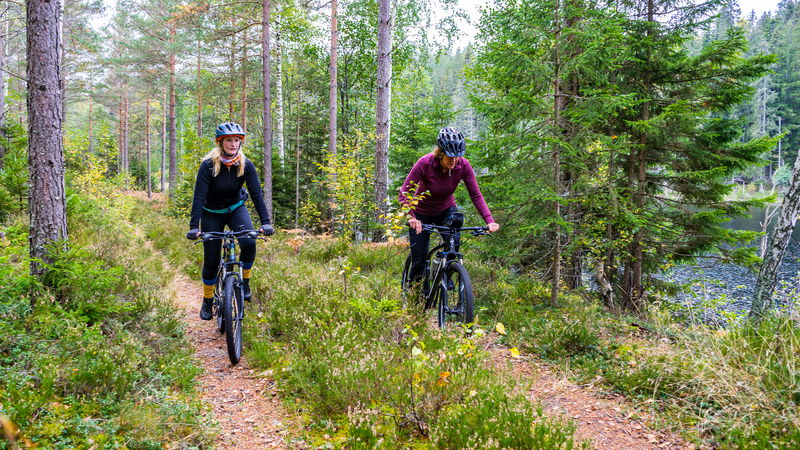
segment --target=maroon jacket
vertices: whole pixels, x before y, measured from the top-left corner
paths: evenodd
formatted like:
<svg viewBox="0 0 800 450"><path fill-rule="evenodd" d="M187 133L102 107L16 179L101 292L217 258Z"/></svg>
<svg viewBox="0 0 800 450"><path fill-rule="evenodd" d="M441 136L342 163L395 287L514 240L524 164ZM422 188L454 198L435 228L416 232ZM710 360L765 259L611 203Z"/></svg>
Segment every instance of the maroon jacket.
<svg viewBox="0 0 800 450"><path fill-rule="evenodd" d="M407 193L416 185L416 196L428 190L428 194L410 211L411 216L416 217L415 213L426 215L436 215L456 204L453 194L459 183L463 180L472 201L476 208L487 224L494 222L489 209L478 186L473 169L466 158L461 157L452 170L443 173L441 166L432 152L420 158L415 164L400 189L399 202L408 206Z"/></svg>

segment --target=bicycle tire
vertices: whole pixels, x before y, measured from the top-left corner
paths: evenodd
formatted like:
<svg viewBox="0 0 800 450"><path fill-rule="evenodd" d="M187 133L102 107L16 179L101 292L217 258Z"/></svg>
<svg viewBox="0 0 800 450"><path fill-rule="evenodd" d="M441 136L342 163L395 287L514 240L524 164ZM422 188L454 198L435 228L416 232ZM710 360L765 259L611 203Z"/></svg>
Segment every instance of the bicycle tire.
<svg viewBox="0 0 800 450"><path fill-rule="evenodd" d="M219 333L224 333L225 331L223 312L222 298L223 292L223 285L222 278L218 278L216 285L214 294L213 311L213 315L216 320L216 331Z"/></svg>
<svg viewBox="0 0 800 450"><path fill-rule="evenodd" d="M446 277L441 281L441 287L447 293L443 297L444 301L439 303L439 327L445 328L447 322L451 320L451 316L454 316L456 321L467 324L474 323L474 295L472 289L470 277L465 267L460 262L452 262L445 268L445 273ZM455 305L452 309L447 302L448 296ZM452 288L447 287L448 281L452 282Z"/></svg>
<svg viewBox="0 0 800 450"><path fill-rule="evenodd" d="M439 327L443 329L446 328L448 303L447 298L447 290L442 281L435 289L434 295L432 297L432 305L437 305L437 322Z"/></svg>
<svg viewBox="0 0 800 450"><path fill-rule="evenodd" d="M410 253L406 259L404 265L401 277L401 290L406 291L409 289L411 280L410 279L410 275L411 263L412 259Z"/></svg>
<svg viewBox="0 0 800 450"><path fill-rule="evenodd" d="M238 289L236 276L230 275L225 280L225 285L223 293L223 306L225 327L226 341L229 359L233 365L237 365L240 360L242 352L242 326L241 328L242 317L240 309L241 305L237 298L235 291Z"/></svg>

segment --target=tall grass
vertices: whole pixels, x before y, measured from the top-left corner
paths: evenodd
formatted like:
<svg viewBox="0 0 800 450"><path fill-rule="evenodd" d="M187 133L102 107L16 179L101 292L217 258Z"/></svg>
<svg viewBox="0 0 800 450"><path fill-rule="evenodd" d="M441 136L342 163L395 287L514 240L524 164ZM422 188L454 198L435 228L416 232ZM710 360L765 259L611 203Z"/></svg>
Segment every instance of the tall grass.
<svg viewBox="0 0 800 450"><path fill-rule="evenodd" d="M725 447L762 448L800 448L800 329L797 321L783 315L773 316L759 324L744 322L724 330L668 322L650 321L643 317L614 316L605 312L592 296L564 295L558 308L548 307L546 286L534 279L494 273L495 283L475 282L476 294L486 309L484 313L503 323L508 333L504 342L552 361L585 382L600 382L656 413L661 420L660 426L671 426L696 442ZM479 280L489 278L488 268L480 263L471 268Z"/></svg>
<svg viewBox="0 0 800 450"><path fill-rule="evenodd" d="M58 253L45 278L46 287L27 275L28 267L25 228L19 225L4 226L5 236L0 247L0 289L0 416L5 416L21 430L17 438L22 445L43 448L161 448L165 445L194 446L209 444L211 428L194 386L194 377L198 370L194 363L191 350L183 335L183 327L166 296L171 276L160 255L144 247L135 227L126 220L129 203L122 198L100 200L73 194L68 205L68 222L70 226L70 250ZM0 449L9 444L0 439Z"/></svg>
<svg viewBox="0 0 800 450"><path fill-rule="evenodd" d="M571 426L547 418L514 389L515 381L488 368L487 356L479 349L483 331L470 332L459 327L442 334L432 324L432 312L421 313L419 306L405 298L399 288L399 273L407 250L394 246L364 246L334 239L290 237L279 233L266 245L260 244L251 284L255 301L249 305L245 326L245 351L250 364L272 373L286 402L307 420L306 430L297 437L297 445L328 445L357 448L418 446L492 448L573 448ZM199 249L190 249L187 242L176 248L166 241L182 235L186 226L152 216L143 228L176 263L181 259L199 267ZM187 271L196 276L196 269L188 266Z"/></svg>

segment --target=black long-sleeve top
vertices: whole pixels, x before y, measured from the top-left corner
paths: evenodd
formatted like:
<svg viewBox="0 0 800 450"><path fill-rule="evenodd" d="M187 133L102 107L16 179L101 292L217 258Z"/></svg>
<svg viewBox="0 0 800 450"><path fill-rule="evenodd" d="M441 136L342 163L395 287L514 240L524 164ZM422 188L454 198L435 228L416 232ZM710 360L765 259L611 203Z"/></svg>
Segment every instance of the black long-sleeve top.
<svg viewBox="0 0 800 450"><path fill-rule="evenodd" d="M250 160L246 161L243 177L237 177L238 166L229 167L222 165L218 175L213 177L213 162L210 158L201 162L197 175L190 219L190 229L198 229L203 207L210 209L217 210L228 208L241 200L241 188L246 183L248 192L253 201L262 225L271 224L270 219L262 193L256 168Z"/></svg>

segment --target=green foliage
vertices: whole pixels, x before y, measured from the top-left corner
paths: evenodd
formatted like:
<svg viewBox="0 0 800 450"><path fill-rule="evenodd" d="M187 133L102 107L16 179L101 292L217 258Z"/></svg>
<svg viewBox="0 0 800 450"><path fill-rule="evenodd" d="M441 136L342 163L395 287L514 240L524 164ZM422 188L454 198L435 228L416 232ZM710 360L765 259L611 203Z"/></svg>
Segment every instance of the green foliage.
<svg viewBox="0 0 800 450"><path fill-rule="evenodd" d="M523 398L508 398L497 392L489 392L485 389L469 396L463 404L453 407L440 420L431 440L439 448L516 448L561 449L586 448L574 444L571 438L574 428L570 426L566 427L544 416L541 409L533 411L527 400Z"/></svg>
<svg viewBox="0 0 800 450"><path fill-rule="evenodd" d="M158 254L130 249L143 248L124 220L127 201L121 198L96 197L71 194L67 209L71 235L70 250L58 252L47 274L48 289L29 276L25 232L19 227L6 227L0 250L0 350L0 415L6 416L22 430L21 443L49 447L113 447L160 448L163 444L192 446L210 443L210 436L194 386L194 377L198 372L183 334L181 321L163 294L169 281L169 274L154 269L163 265Z"/></svg>
<svg viewBox="0 0 800 450"><path fill-rule="evenodd" d="M374 153L370 144L375 140L370 136L357 132L354 137L342 141L338 146L338 150L335 156L330 154L326 163L318 166L325 177L321 181L331 196L331 228L335 230L346 239L354 239L357 234L362 234L368 231L374 208L373 189Z"/></svg>
<svg viewBox="0 0 800 450"><path fill-rule="evenodd" d="M0 224L11 214L22 211L27 207L28 199L28 182L27 141L27 135L21 122L6 123L6 140L3 144L5 148L5 153L0 171Z"/></svg>
<svg viewBox="0 0 800 450"><path fill-rule="evenodd" d="M504 324L507 344L551 360L585 382L601 383L660 414L667 422L678 423L680 427L696 430L693 439L726 448L790 448L798 445L797 425L800 421L796 407L800 383L800 372L796 371L800 332L796 319L773 315L760 324L744 322L727 330L711 330L704 327L682 328L651 324L641 317L630 318L613 316L580 297L561 297L559 309L548 306L546 288L534 279L497 274L494 285L485 282L487 274L480 265L471 270L477 297L486 308L481 314Z"/></svg>
<svg viewBox="0 0 800 450"><path fill-rule="evenodd" d="M512 394L513 382L489 369L479 344L485 332L455 329L445 334L430 328L428 317L405 309L397 278L407 251L403 246L379 244L356 245L346 240L278 234L271 239L268 250L259 250L251 284L255 300L243 335L250 364L271 372L288 402L295 402L310 414L306 430L299 438L315 446L324 443L359 448L375 445L414 446L423 438L438 446L458 446L459 442L488 443L492 442L541 444L546 448L572 448L571 427L542 418L522 395ZM158 248L168 248L168 235L160 219L143 224L147 235L152 235ZM465 427L462 418L471 414L494 419L481 427ZM511 429L515 438L506 437Z"/></svg>

